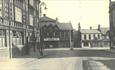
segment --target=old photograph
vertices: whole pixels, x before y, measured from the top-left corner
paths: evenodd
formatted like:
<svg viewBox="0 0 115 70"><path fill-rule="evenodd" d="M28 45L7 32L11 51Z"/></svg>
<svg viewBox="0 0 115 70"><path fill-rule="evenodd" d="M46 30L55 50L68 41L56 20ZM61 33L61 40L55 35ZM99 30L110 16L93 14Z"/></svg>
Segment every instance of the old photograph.
<svg viewBox="0 0 115 70"><path fill-rule="evenodd" d="M0 70L115 70L115 0L0 0Z"/></svg>

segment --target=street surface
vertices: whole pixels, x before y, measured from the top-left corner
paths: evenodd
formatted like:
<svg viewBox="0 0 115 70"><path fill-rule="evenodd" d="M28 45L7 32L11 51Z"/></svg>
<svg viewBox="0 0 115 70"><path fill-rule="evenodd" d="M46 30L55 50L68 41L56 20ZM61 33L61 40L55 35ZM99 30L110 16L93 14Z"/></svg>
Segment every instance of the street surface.
<svg viewBox="0 0 115 70"><path fill-rule="evenodd" d="M43 57L39 59L40 58L21 58L5 59L1 59L0 62L0 70L115 70L115 53L111 53L106 50L76 50L78 49L71 51L67 48L65 49L51 49L45 50L46 55Z"/></svg>

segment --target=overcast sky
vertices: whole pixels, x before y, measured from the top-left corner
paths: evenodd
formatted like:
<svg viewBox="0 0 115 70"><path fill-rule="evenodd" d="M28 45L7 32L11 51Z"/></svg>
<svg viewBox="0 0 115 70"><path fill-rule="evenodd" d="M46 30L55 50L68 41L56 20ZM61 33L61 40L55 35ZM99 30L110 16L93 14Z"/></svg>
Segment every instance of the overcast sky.
<svg viewBox="0 0 115 70"><path fill-rule="evenodd" d="M47 8L49 8L45 11L42 12L46 13L47 16L55 19L57 17L60 22L70 22L70 20L72 24L74 29L79 29L77 28L78 26L78 22L80 22L81 26L82 29L89 28L91 25L93 28L97 28L98 24L100 24L102 28L103 27L109 27L109 12L108 14L109 8L109 0L40 0L46 3L47 4Z"/></svg>

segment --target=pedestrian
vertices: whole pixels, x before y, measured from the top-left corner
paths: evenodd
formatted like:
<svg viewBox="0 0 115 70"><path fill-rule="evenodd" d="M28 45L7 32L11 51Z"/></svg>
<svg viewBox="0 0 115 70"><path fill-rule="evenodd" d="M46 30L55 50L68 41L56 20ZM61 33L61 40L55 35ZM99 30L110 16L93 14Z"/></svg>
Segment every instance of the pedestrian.
<svg viewBox="0 0 115 70"><path fill-rule="evenodd" d="M43 52L43 46L40 42L39 47L40 58L41 57L44 55Z"/></svg>

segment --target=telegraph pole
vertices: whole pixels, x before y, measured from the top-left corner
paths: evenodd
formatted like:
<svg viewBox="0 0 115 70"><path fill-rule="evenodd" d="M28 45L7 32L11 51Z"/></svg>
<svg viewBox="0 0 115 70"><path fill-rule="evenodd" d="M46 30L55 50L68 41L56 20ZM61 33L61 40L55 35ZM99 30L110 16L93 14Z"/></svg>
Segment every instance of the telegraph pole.
<svg viewBox="0 0 115 70"><path fill-rule="evenodd" d="M11 31L10 33L11 28L10 25L11 25L10 20L10 1L8 0L8 13L9 25L9 57L11 60L12 56L12 52L11 41L10 43L11 37L10 39L11 35Z"/></svg>
<svg viewBox="0 0 115 70"><path fill-rule="evenodd" d="M112 34L113 36L112 30L112 26L111 28L112 24L111 21L112 17L111 19L112 14L111 16L112 11L111 13L112 9L111 11L111 0L109 0L109 19L110 29L109 33L110 43L110 48L112 48Z"/></svg>

